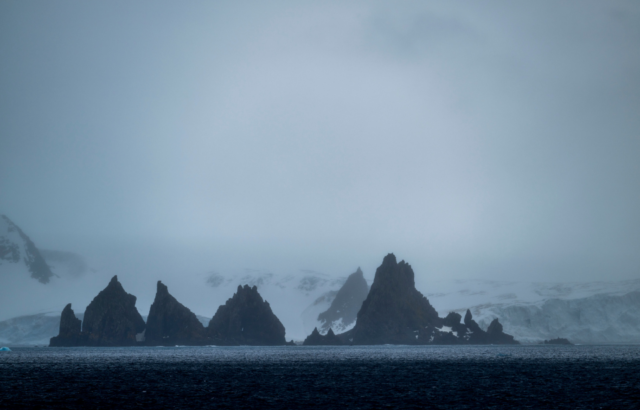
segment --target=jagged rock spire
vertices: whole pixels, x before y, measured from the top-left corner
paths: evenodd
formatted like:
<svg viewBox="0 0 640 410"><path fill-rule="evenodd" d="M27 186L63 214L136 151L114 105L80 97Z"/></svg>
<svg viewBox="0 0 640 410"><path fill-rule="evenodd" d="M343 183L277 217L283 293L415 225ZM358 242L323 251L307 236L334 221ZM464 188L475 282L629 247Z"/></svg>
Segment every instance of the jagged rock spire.
<svg viewBox="0 0 640 410"><path fill-rule="evenodd" d="M200 345L207 344L208 340L205 335L205 331L204 327L193 312L177 301L169 292L167 286L160 281L157 281L157 292L153 303L150 308L145 331L145 343L148 345Z"/></svg>
<svg viewBox="0 0 640 410"><path fill-rule="evenodd" d="M441 322L435 310L421 293L415 289L414 273L410 265L403 261L398 263L394 254L390 253L386 256L376 271L375 278L368 295L358 313L356 324L352 331L353 344L378 344L391 343L400 344L415 343L416 337L415 332Z"/></svg>
<svg viewBox="0 0 640 410"><path fill-rule="evenodd" d="M85 312L82 331L87 334L89 345L102 346L118 346L135 345L137 341L136 336L144 331L145 323L135 306L136 296L126 293L116 275L111 280L105 289L100 292L90 303Z"/></svg>
<svg viewBox="0 0 640 410"><path fill-rule="evenodd" d="M237 287L237 291L224 305L220 306L211 320L207 329L208 336L225 344L236 345L285 345L285 328L272 311L268 302L262 299L256 286L251 287L245 285Z"/></svg>

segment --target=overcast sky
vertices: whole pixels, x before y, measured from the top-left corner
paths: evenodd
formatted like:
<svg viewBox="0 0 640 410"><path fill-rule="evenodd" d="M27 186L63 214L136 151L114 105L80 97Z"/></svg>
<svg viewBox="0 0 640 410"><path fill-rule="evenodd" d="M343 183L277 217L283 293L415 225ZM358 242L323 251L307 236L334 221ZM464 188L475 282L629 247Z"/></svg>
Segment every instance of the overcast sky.
<svg viewBox="0 0 640 410"><path fill-rule="evenodd" d="M39 247L81 252L100 251L105 244L171 250L175 257L197 251L215 265L272 269L313 269L332 274L349 274L360 264L370 278L388 251L413 264L416 274L436 278L492 278L526 280L563 280L626 279L640 276L640 3L636 1L426 2L161 2L11 1L0 1L0 211L22 227Z"/></svg>

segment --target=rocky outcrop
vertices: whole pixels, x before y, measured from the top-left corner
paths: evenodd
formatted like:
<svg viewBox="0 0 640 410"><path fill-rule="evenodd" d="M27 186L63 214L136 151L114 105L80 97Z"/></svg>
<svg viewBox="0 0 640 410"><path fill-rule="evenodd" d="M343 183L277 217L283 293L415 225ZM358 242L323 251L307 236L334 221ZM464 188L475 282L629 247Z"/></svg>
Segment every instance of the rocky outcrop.
<svg viewBox="0 0 640 410"><path fill-rule="evenodd" d="M321 324L321 329L324 333L335 326L339 331L349 329L356 321L358 312L367 296L369 291L368 285L363 276L362 270L359 267L356 272L352 273L337 293L328 310L322 313L318 316L318 320Z"/></svg>
<svg viewBox="0 0 640 410"><path fill-rule="evenodd" d="M308 346L318 346L337 345L341 345L343 344L339 337L335 335L332 329L329 329L326 335L320 334L317 328L314 328L313 332L307 337L303 343L303 345Z"/></svg>
<svg viewBox="0 0 640 410"><path fill-rule="evenodd" d="M143 340L145 323L135 306L136 296L126 293L115 275L106 288L94 298L85 311L82 331L86 334L88 346L129 346L134 345Z"/></svg>
<svg viewBox="0 0 640 410"><path fill-rule="evenodd" d="M208 339L204 327L195 314L176 300L173 296L169 294L167 286L158 281L156 297L151 307L147 320L145 334L145 344L154 346L157 345L169 346L180 345L203 345L208 343Z"/></svg>
<svg viewBox="0 0 640 410"><path fill-rule="evenodd" d="M353 329L338 336L343 343L362 344L517 344L513 337L504 333L501 325L496 318L485 333L474 320L469 310L466 314L463 324L461 314L452 311L442 320L424 295L415 289L414 273L410 265L403 261L397 263L394 254L388 254L377 271L371 289L358 314L356 324Z"/></svg>
<svg viewBox="0 0 640 410"><path fill-rule="evenodd" d="M486 333L487 337L487 342L490 344L520 344L514 340L514 337L503 332L503 326L496 317L491 323L488 328Z"/></svg>
<svg viewBox="0 0 640 410"><path fill-rule="evenodd" d="M7 216L3 215L0 218L0 265L2 262L15 263L24 263L27 267L32 277L42 283L48 283L54 275L37 248L31 239L14 223L7 217Z"/></svg>
<svg viewBox="0 0 640 410"><path fill-rule="evenodd" d="M470 310L467 310L464 321L468 329L468 335L467 339L470 344L519 344L519 342L515 341L514 337L503 332L503 327L497 318L491 322L486 332L480 328L480 326L473 319Z"/></svg>
<svg viewBox="0 0 640 410"><path fill-rule="evenodd" d="M285 328L272 311L268 302L263 300L257 290L256 286L250 287L246 285L237 287L237 291L224 305L220 306L211 320L207 329L208 336L212 339L214 344L235 345L252 345L256 346L263 345L285 345Z"/></svg>
<svg viewBox="0 0 640 410"><path fill-rule="evenodd" d="M369 293L358 313L355 327L346 335L347 339L354 344L415 344L418 340L425 342L429 330L440 324L442 320L426 298L415 288L414 273L410 265L403 261L397 264L396 257L392 254L388 254L384 259L381 265L376 271L375 277Z"/></svg>
<svg viewBox="0 0 640 410"><path fill-rule="evenodd" d="M443 320L443 325L451 328L452 332L456 332L459 337L468 333L468 329L461 321L462 318L461 315L455 312L450 312Z"/></svg>
<svg viewBox="0 0 640 410"><path fill-rule="evenodd" d="M62 347L81 346L86 343L86 339L85 335L81 333L81 320L77 319L74 312L71 307L71 302L65 306L62 312L60 320L59 335L50 339L50 347Z"/></svg>

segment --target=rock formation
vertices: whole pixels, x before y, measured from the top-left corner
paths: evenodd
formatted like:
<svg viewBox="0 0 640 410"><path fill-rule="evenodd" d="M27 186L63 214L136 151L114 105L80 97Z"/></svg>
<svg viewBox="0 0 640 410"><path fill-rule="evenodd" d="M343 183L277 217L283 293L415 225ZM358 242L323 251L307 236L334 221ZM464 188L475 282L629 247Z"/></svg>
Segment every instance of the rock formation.
<svg viewBox="0 0 640 410"><path fill-rule="evenodd" d="M348 329L354 324L357 318L357 314L368 294L369 288L367 283L363 276L363 273L359 267L356 272L351 274L337 293L328 310L322 313L318 317L318 321L322 323L321 330L326 331L334 327L339 331Z"/></svg>
<svg viewBox="0 0 640 410"><path fill-rule="evenodd" d="M491 323L488 328L486 333L487 335L487 342L490 344L520 344L514 340L514 337L503 332L503 326L496 317Z"/></svg>
<svg viewBox="0 0 640 410"><path fill-rule="evenodd" d="M377 271L371 289L358 314L355 328L337 336L343 343L364 344L517 344L513 337L504 333L501 325L496 318L485 333L474 320L469 310L462 324L460 314L452 312L444 319L440 318L427 299L415 288L414 273L410 265L403 261L397 263L394 254L388 254Z"/></svg>
<svg viewBox="0 0 640 410"><path fill-rule="evenodd" d="M19 263L22 261L27 267L32 277L42 283L48 283L54 275L37 248L31 239L14 223L6 216L3 215L0 218L0 266L3 261L11 263Z"/></svg>
<svg viewBox="0 0 640 410"><path fill-rule="evenodd" d="M308 346L314 346L321 345L319 346L334 345L341 345L343 344L339 337L335 335L332 329L329 329L326 335L321 335L317 329L318 328L314 328L313 332L307 337L303 343L303 345Z"/></svg>
<svg viewBox="0 0 640 410"><path fill-rule="evenodd" d="M197 318L195 314L176 300L173 296L169 294L167 286L158 281L156 297L151 307L147 320L145 334L145 345L162 345L166 346L183 345L203 345L208 343L204 326Z"/></svg>
<svg viewBox="0 0 640 410"><path fill-rule="evenodd" d="M246 285L237 287L237 291L224 305L220 306L211 320L207 329L208 336L214 340L213 344L238 345L285 345L285 328L272 311L268 302L263 300L257 290L256 286L250 287Z"/></svg>
<svg viewBox="0 0 640 410"><path fill-rule="evenodd" d="M384 259L381 265L376 271L375 277L369 293L357 315L357 321L355 326L347 337L353 344L415 344L421 335L426 335L425 330L440 324L441 320L427 299L415 288L414 273L410 265L403 261L397 264L396 257L392 254L388 254Z"/></svg>
<svg viewBox="0 0 640 410"><path fill-rule="evenodd" d="M86 334L88 346L129 346L134 345L143 340L145 327L145 323L135 306L136 297L125 292L115 275L106 288L94 298L85 311L82 331Z"/></svg>
<svg viewBox="0 0 640 410"><path fill-rule="evenodd" d="M473 319L470 310L467 310L464 321L466 326L468 329L468 337L467 339L470 344L519 344L519 342L515 341L514 337L503 332L503 327L499 322L497 318L492 321L486 332L480 328L480 326Z"/></svg>
<svg viewBox="0 0 640 410"><path fill-rule="evenodd" d="M60 326L59 335L51 338L50 343L50 347L60 347L81 346L86 343L85 337L81 332L81 320L77 319L71 307L71 302L65 306L62 312L60 320Z"/></svg>

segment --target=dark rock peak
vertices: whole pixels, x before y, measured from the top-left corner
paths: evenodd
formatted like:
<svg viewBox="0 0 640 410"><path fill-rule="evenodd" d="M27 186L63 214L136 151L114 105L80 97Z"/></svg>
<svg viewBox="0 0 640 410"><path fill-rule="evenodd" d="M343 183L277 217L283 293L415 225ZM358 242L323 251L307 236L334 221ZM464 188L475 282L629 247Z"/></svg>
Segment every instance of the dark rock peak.
<svg viewBox="0 0 640 410"><path fill-rule="evenodd" d="M0 232L0 258L13 263L18 263L21 256L31 274L31 277L42 283L48 283L54 275L37 248L31 239L13 222L5 215L1 215L7 226L7 235L15 231L24 243L25 255L20 255L20 246L5 236L4 232Z"/></svg>
<svg viewBox="0 0 640 410"><path fill-rule="evenodd" d="M468 342L472 344L520 344L514 338L514 337L503 332L503 327L497 318L491 322L486 332L482 330L476 321L472 317L471 313L468 309L465 318L465 325L470 331Z"/></svg>
<svg viewBox="0 0 640 410"><path fill-rule="evenodd" d="M256 286L250 287L247 285L238 287L237 292L221 306L211 320L207 329L207 333L217 344L240 345L285 345L285 328L272 311L268 302L263 300L258 291Z"/></svg>
<svg viewBox="0 0 640 410"><path fill-rule="evenodd" d="M303 345L311 346L316 345L341 345L343 344L339 337L335 335L332 329L329 329L326 335L321 335L316 327L313 332L307 337L303 343Z"/></svg>
<svg viewBox="0 0 640 410"><path fill-rule="evenodd" d="M469 309L468 309L465 315L464 322L465 326L467 326L470 330L470 331L475 333L477 338L481 336L478 336L484 334L484 332L473 318L471 313Z"/></svg>
<svg viewBox="0 0 640 410"><path fill-rule="evenodd" d="M72 303L68 303L64 308L61 315L60 332L62 334L70 333L71 334L79 334L81 331L81 320L77 319L74 312L72 308Z"/></svg>
<svg viewBox="0 0 640 410"><path fill-rule="evenodd" d="M501 324L496 320L492 323L487 333L474 321L469 309L466 313L462 324L462 316L455 312L449 313L445 319L440 318L427 299L415 287L414 273L410 265L404 261L397 262L395 255L388 254L376 271L375 278L368 295L358 313L356 323L353 329L337 336L345 343L362 344L517 344L513 337L504 333Z"/></svg>
<svg viewBox="0 0 640 410"><path fill-rule="evenodd" d="M147 320L145 334L145 341L147 345L199 345L206 344L207 340L204 327L195 314L176 300L173 296L169 294L167 286L158 280L156 296L150 310Z"/></svg>
<svg viewBox="0 0 640 410"><path fill-rule="evenodd" d="M357 314L366 298L369 291L369 287L363 275L362 271L359 267L357 271L351 274L337 293L329 308L318 316L318 320L322 323L321 327L323 331L330 329L336 321L341 320L341 326L348 326L357 320Z"/></svg>
<svg viewBox="0 0 640 410"><path fill-rule="evenodd" d="M77 319L74 312L71 307L71 302L65 306L62 312L60 322L59 335L50 339L50 346L79 346L84 344L84 339L81 333L81 320Z"/></svg>
<svg viewBox="0 0 640 410"><path fill-rule="evenodd" d="M488 327L486 335L487 335L487 343L494 344L519 344L512 335L509 335L503 332L503 326L499 322L499 321L496 317Z"/></svg>
<svg viewBox="0 0 640 410"><path fill-rule="evenodd" d="M421 293L415 289L414 273L410 265L403 261L397 264L395 255L388 254L376 271L375 278L368 295L358 313L355 327L349 332L354 344L414 344L416 340L416 333L427 327L431 327L442 322L435 310Z"/></svg>
<svg viewBox="0 0 640 410"><path fill-rule="evenodd" d="M461 315L455 312L451 312L443 319L443 325L451 327L462 324L461 323L461 319L462 319Z"/></svg>
<svg viewBox="0 0 640 410"><path fill-rule="evenodd" d="M487 330L487 333L492 334L498 334L503 332L503 328L502 324L500 324L498 319L496 317L490 324Z"/></svg>
<svg viewBox="0 0 640 410"><path fill-rule="evenodd" d="M137 341L136 335L142 333L145 328L145 323L135 306L136 297L126 292L115 275L105 289L100 292L92 301L87 308L84 315L83 332L87 333L90 345L103 346L118 346L135 345Z"/></svg>
<svg viewBox="0 0 640 410"><path fill-rule="evenodd" d="M471 324L472 319L472 315L469 309L467 309L464 319L464 323L467 325L469 325L470 322Z"/></svg>
<svg viewBox="0 0 640 410"><path fill-rule="evenodd" d="M157 296L160 295L169 295L168 289L169 288L160 281L158 281L157 284Z"/></svg>

